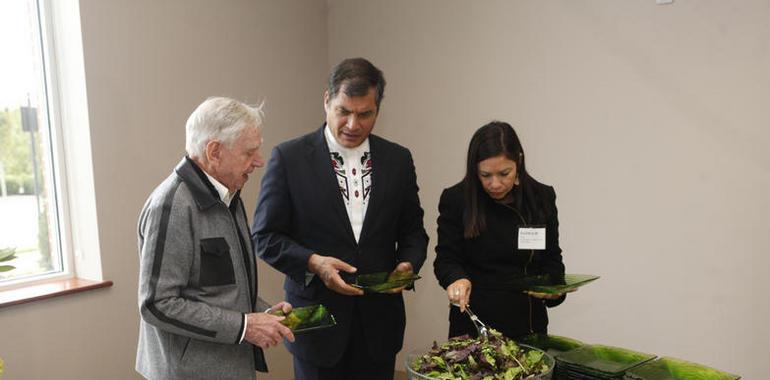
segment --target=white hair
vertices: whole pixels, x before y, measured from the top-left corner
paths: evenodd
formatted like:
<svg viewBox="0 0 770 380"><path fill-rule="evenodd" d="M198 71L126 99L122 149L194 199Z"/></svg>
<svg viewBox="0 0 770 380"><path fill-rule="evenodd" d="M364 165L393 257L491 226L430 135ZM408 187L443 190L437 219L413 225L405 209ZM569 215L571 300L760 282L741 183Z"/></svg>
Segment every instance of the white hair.
<svg viewBox="0 0 770 380"><path fill-rule="evenodd" d="M263 103L256 106L250 106L239 101L225 97L210 97L198 106L189 117L186 124L186 153L192 158L206 159L205 152L206 146L210 141L217 140L231 148L244 130L248 128L261 128L263 124Z"/></svg>

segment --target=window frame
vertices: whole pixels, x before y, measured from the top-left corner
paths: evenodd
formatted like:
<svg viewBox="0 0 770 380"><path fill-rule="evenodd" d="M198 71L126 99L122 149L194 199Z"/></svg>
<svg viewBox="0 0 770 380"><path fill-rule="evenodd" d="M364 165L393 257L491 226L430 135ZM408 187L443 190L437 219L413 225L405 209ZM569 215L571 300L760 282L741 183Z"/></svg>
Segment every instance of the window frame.
<svg viewBox="0 0 770 380"><path fill-rule="evenodd" d="M79 9L79 2L50 0L32 0L36 7L40 46L40 55L46 114L40 119L47 123L49 142L45 153L51 165L50 187L47 191L49 196L49 217L52 222L49 234L56 233L55 237L50 237L52 253L55 241L62 270L6 280L0 283L0 307L18 304L112 285L111 281L103 281L99 243L95 197L93 193L93 172L88 115ZM84 188L90 189L90 195L84 198L73 193ZM79 184L70 180L78 177L78 183L83 176L87 184ZM87 209L75 212L73 205ZM63 101L66 95L68 99L67 105ZM75 153L85 149L86 153Z"/></svg>

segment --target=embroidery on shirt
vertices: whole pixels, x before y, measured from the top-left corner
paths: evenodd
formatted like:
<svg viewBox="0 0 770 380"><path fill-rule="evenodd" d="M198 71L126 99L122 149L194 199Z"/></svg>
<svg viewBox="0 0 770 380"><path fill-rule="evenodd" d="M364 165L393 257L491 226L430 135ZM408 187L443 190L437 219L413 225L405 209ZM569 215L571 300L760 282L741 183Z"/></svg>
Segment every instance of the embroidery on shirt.
<svg viewBox="0 0 770 380"><path fill-rule="evenodd" d="M345 168L345 162L343 156L338 152L330 151L331 160L339 188L346 206L350 206L351 196L360 197L364 207L368 202L372 187L372 178L373 166L370 152L363 152L363 154L359 159L361 166L361 173L356 173L356 168L350 168L351 177L348 176L348 172ZM358 175L360 174L360 181Z"/></svg>
<svg viewBox="0 0 770 380"><path fill-rule="evenodd" d="M344 160L341 155L337 152L330 152L333 169L334 170L338 185L340 191L346 204L349 204L349 187L348 180L344 166Z"/></svg>
<svg viewBox="0 0 770 380"><path fill-rule="evenodd" d="M368 201L371 189L372 184L371 175L373 170L372 165L372 161L370 152L364 152L364 154L361 158L362 170L362 174L363 198L364 204Z"/></svg>

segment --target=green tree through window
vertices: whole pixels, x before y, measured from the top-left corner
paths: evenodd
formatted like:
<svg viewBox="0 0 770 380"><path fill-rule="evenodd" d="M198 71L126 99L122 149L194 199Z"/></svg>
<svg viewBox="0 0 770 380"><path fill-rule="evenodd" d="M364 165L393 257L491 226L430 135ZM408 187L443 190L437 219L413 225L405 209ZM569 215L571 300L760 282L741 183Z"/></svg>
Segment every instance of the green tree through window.
<svg viewBox="0 0 770 380"><path fill-rule="evenodd" d="M0 164L3 166L6 189L5 197L9 194L14 194L31 193L34 188L33 168L30 159L30 135L22 130L19 108L15 110L7 109L0 111L0 145L3 149L0 152Z"/></svg>
<svg viewBox="0 0 770 380"><path fill-rule="evenodd" d="M14 268L0 272L0 286L12 281L30 279L63 271L63 261L59 242L58 213L57 198L54 193L55 170L48 111L48 92L46 86L53 78L46 78L46 57L43 43L45 35L39 19L39 3L35 0L1 0L0 5L0 45L5 52L14 52L0 59L0 142L0 250L11 249L15 251L14 258L3 263Z"/></svg>

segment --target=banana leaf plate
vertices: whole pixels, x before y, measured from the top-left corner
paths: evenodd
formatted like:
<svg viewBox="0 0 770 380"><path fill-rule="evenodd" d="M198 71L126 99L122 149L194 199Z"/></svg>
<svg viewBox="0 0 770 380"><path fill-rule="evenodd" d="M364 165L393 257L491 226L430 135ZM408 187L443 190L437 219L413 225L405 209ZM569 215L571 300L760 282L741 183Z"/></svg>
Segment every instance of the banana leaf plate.
<svg viewBox="0 0 770 380"><path fill-rule="evenodd" d="M358 275L347 281L352 286L361 289L368 293L384 293L390 290L406 286L411 286L417 280L421 278L419 275L409 272L378 272L376 273L364 274Z"/></svg>
<svg viewBox="0 0 770 380"><path fill-rule="evenodd" d="M624 372L629 369L654 359L655 355L638 352L616 347L600 345L587 345L564 353L557 357L557 367L567 372L584 375L589 375L598 378L622 378Z"/></svg>
<svg viewBox="0 0 770 380"><path fill-rule="evenodd" d="M319 329L328 328L336 325L336 321L334 317L323 304L314 305L294 308L287 316L280 310L271 312L271 314L279 316L285 316L281 323L288 327L296 334Z"/></svg>
<svg viewBox="0 0 770 380"><path fill-rule="evenodd" d="M573 291L583 286L600 278L601 277L594 275L578 274L550 275L529 276L513 281L513 286L523 290L549 294L561 294Z"/></svg>
<svg viewBox="0 0 770 380"><path fill-rule="evenodd" d="M704 380L735 380L740 379L740 376L728 373L702 365L670 357L664 357L664 358L643 364L627 371L623 380L689 380L693 379Z"/></svg>
<svg viewBox="0 0 770 380"><path fill-rule="evenodd" d="M579 348L585 345L583 342L570 338L561 336L544 334L531 334L519 339L521 343L538 348L545 351L553 356L558 356L565 352Z"/></svg>

